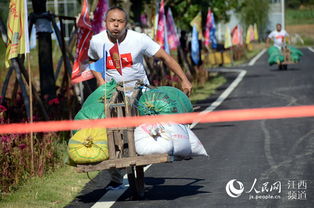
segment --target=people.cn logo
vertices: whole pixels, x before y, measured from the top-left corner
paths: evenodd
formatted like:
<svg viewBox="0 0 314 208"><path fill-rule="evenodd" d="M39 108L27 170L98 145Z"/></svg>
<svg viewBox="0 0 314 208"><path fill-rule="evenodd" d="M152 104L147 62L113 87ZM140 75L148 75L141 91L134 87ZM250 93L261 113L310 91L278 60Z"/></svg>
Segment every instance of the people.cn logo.
<svg viewBox="0 0 314 208"><path fill-rule="evenodd" d="M231 180L226 184L226 188L225 188L228 195L233 198L238 198L243 193L244 189L243 183L239 181L235 180L237 179L233 179ZM239 187L237 189L234 185L235 181L237 183Z"/></svg>

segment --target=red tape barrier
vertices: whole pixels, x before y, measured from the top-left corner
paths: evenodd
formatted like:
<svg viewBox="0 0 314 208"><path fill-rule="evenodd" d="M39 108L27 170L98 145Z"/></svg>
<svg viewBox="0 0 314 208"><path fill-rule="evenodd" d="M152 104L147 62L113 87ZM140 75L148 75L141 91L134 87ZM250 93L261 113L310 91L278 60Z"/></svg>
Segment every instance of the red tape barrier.
<svg viewBox="0 0 314 208"><path fill-rule="evenodd" d="M268 119L280 119L304 117L314 117L314 105L307 106L279 107L232 110L226 110L210 112L205 112L199 113L199 112L179 114L148 116L129 117L111 118L92 120L74 120L38 122L30 123L22 123L4 124L0 125L0 134L24 133L35 132L49 132L64 131L85 128L93 128L98 127L107 128L130 127L135 127L144 123L148 124L164 122L173 122L183 124L191 123L195 122L204 123L227 122L236 121L261 120Z"/></svg>

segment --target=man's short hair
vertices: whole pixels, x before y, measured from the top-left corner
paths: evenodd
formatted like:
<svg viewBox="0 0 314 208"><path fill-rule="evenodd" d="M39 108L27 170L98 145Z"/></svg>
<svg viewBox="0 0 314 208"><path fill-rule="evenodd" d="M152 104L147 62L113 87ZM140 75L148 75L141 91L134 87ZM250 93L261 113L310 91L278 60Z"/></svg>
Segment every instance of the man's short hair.
<svg viewBox="0 0 314 208"><path fill-rule="evenodd" d="M108 15L110 11L117 10L118 10L124 13L125 14L126 22L128 22L128 14L122 7L116 6L112 6L114 7L109 8L106 13L105 18L106 21Z"/></svg>

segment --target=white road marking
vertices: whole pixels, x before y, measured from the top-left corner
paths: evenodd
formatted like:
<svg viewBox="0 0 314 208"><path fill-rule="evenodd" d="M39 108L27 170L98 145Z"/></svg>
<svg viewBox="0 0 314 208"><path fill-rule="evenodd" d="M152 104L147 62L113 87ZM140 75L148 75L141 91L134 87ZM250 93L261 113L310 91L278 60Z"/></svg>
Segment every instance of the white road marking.
<svg viewBox="0 0 314 208"><path fill-rule="evenodd" d="M255 56L249 63L248 65L251 66L253 66L258 59L266 52L266 49L263 49L260 53Z"/></svg>
<svg viewBox="0 0 314 208"><path fill-rule="evenodd" d="M237 77L225 91L217 98L215 102L214 102L208 107L203 111L199 113L201 114L204 114L210 112L214 110L219 106L221 105L221 104L232 92L239 84L242 80L245 75L246 75L247 71L242 69L220 69L214 71L221 72L235 72L239 73ZM190 127L191 129L195 127L199 122L199 120L197 120L191 124Z"/></svg>
<svg viewBox="0 0 314 208"><path fill-rule="evenodd" d="M123 178L123 189L114 190L110 190L105 193L92 207L93 208L110 208L117 200L127 189L129 186L127 175L126 173ZM148 168L152 165L147 165L149 166L144 167L144 173Z"/></svg>
<svg viewBox="0 0 314 208"><path fill-rule="evenodd" d="M314 49L312 47L308 47L309 50L314 53Z"/></svg>
<svg viewBox="0 0 314 208"><path fill-rule="evenodd" d="M203 111L201 113L211 112L219 106L231 93L238 85L240 83L247 72L246 70L240 69L220 69L215 71L220 72L238 72L239 74L237 77L231 84L217 99L217 100L208 107ZM127 177L127 173L123 178L123 184L124 188L119 190L110 190L105 193L92 207L93 208L110 208L127 189L129 185ZM259 54L250 61L248 65L250 66L254 65L257 60L261 57L266 50L267 49L263 49ZM199 122L194 122L190 127L191 129L196 126ZM144 168L144 173L148 169L151 165L149 165Z"/></svg>

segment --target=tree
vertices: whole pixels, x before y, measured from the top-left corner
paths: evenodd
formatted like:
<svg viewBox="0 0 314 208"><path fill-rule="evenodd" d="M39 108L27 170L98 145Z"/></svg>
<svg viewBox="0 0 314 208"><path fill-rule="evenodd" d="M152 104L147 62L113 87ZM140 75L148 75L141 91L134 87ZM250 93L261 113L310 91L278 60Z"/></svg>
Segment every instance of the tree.
<svg viewBox="0 0 314 208"><path fill-rule="evenodd" d="M266 30L266 26L268 21L269 5L269 0L243 0L239 6L240 7L236 10L239 16L242 23L244 24L245 28L246 28L251 24L252 24L256 23L258 27L258 32L262 33Z"/></svg>
<svg viewBox="0 0 314 208"><path fill-rule="evenodd" d="M52 50L52 46L51 33L46 31L37 31L38 47L39 64L40 78L40 85L41 93L42 97L47 99L47 101L48 101L56 97L56 88L54 75L53 71ZM49 18L48 16L44 17L43 15L47 12L46 5L46 0L32 0L33 10L35 15L40 18Z"/></svg>
<svg viewBox="0 0 314 208"><path fill-rule="evenodd" d="M191 30L190 22L198 13L200 11L202 12L202 16L205 21L206 18L207 12L209 7L214 13L217 21L228 21L230 17L227 12L232 9L238 8L239 2L238 0L226 0L222 1L216 0L211 1L205 0L168 0L166 2L166 6L171 7L176 23L181 29L186 30ZM206 24L204 20L202 24Z"/></svg>

